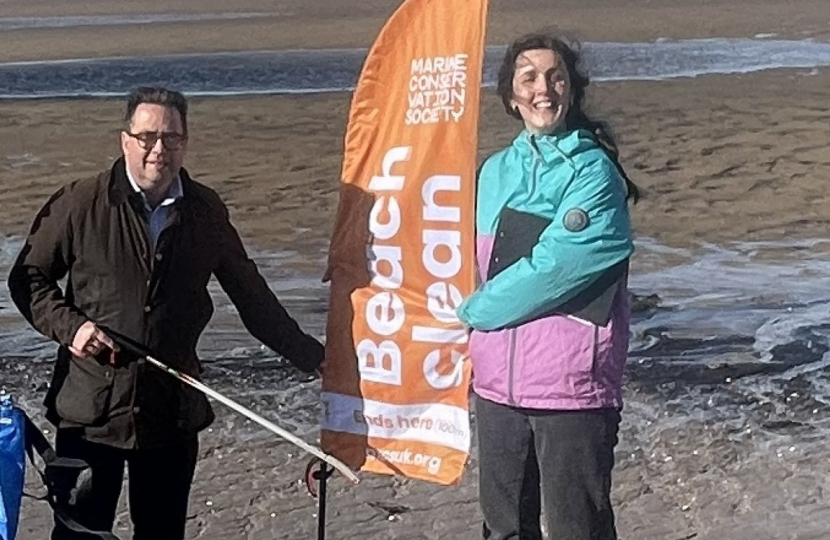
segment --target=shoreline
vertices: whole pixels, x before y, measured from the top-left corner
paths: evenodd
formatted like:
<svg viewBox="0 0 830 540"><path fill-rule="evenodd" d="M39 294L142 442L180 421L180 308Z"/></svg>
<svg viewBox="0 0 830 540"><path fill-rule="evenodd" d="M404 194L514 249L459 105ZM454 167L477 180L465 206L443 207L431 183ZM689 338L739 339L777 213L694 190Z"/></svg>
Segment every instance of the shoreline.
<svg viewBox="0 0 830 540"><path fill-rule="evenodd" d="M366 49L306 50L288 51L276 50L221 53L174 54L151 57L118 57L31 61L0 65L0 75L12 76L10 84L0 79L0 101L122 98L135 85L147 80L163 80L192 98L269 97L338 94L353 92L366 53ZM830 42L758 40L719 39L642 43L584 43L582 50L585 59L582 68L595 84L637 82L658 82L691 80L709 76L743 76L779 70L817 70L830 67ZM490 47L485 58L483 89L490 92L496 85L494 78L502 51ZM667 67L657 68L646 56L662 57ZM254 74L247 77L233 77L242 67ZM100 78L111 77L109 84L100 84ZM54 70L47 78L43 74L46 68ZM732 53L735 57L728 62L722 58Z"/></svg>

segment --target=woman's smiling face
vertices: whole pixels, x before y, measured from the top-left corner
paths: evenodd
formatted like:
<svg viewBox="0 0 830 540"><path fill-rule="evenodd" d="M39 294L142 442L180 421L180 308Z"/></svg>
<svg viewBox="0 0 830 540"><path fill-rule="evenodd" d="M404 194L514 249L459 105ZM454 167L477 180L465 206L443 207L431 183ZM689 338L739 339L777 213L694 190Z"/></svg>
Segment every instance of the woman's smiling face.
<svg viewBox="0 0 830 540"><path fill-rule="evenodd" d="M556 131L562 127L569 108L571 96L570 78L564 63L555 51L548 49L533 49L524 51L516 57L512 87L513 93L512 104L521 116L527 130L533 134L547 134Z"/></svg>

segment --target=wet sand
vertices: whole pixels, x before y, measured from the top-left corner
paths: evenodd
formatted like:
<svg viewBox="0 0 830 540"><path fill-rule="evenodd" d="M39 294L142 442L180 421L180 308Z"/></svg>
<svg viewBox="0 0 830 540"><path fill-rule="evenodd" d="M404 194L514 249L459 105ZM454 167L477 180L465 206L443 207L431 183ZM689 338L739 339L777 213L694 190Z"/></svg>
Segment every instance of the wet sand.
<svg viewBox="0 0 830 540"><path fill-rule="evenodd" d="M670 245L689 245L705 241L748 240L822 236L828 223L828 193L822 181L830 168L830 113L825 106L830 69L813 70L778 70L747 75L713 76L657 82L620 82L595 84L590 88L589 105L597 116L608 119L619 140L624 165L646 197L632 210L637 233ZM217 190L229 204L234 222L254 246L270 249L318 250L327 242L337 202L343 137L350 96L344 93L309 96L252 97L193 99L190 119L192 135L186 165L194 176ZM123 105L119 100L0 101L0 141L3 181L0 185L0 226L5 235L23 235L44 199L65 182L96 173L118 155L118 135ZM521 125L507 117L491 90L484 93L479 143L481 160L512 140Z"/></svg>
<svg viewBox="0 0 830 540"><path fill-rule="evenodd" d="M714 76L659 82L603 83L591 87L591 108L611 123L620 139L623 163L646 196L633 210L637 234L669 246L694 247L706 242L824 237L830 214L824 180L830 173L830 114L826 106L830 69L775 71L742 76ZM667 410L667 383L633 369L628 386L614 490L621 538L642 540L830 538L830 509L823 503L830 476L830 452L819 446L792 445L793 438L748 434L733 418L700 420L695 410ZM260 251L296 251L290 263L313 277L322 273L320 253L327 243L337 199L342 143L349 96L335 95L194 99L190 121L192 137L187 163L192 174L221 193L248 246ZM270 13L261 19L167 25L2 32L0 61L81 56L290 47L367 46L395 1L344 2L244 0L233 4L233 11ZM219 420L202 438L202 452L191 502L188 538L314 538L316 510L299 482L306 459L217 406ZM0 101L0 235L21 236L45 198L64 182L98 172L118 154L117 133L123 106L118 100ZM756 33L823 37L830 15L823 1L724 0L687 3L677 0L565 1L550 21L592 40L650 40L659 37L751 36ZM440 488L424 483L366 475L360 487L352 488L339 479L331 482L329 538L472 539L480 536L474 452L469 471L458 488ZM242 374L211 366L206 378L269 416L286 415L312 440L316 381L302 382L252 368ZM0 16L229 11L227 2L148 3L8 0L0 3ZM539 13L551 9L541 0L494 1L489 42L502 43L520 31L539 28ZM492 93L486 91L482 109L480 158L508 143L520 126L507 119ZM25 405L36 410L48 375L48 366L0 359L3 383L24 390ZM44 503L25 502L20 540L46 539L50 516ZM130 518L122 500L116 532L127 539ZM783 399L775 405L786 412L790 402Z"/></svg>

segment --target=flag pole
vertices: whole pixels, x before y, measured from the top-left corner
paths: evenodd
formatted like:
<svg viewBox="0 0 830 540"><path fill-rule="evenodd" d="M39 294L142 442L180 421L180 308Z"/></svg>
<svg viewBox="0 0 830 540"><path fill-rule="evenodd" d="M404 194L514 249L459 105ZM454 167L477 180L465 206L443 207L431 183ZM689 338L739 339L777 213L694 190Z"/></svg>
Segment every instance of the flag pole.
<svg viewBox="0 0 830 540"><path fill-rule="evenodd" d="M313 459L306 465L305 478L305 483L309 495L317 500L318 517L317 540L325 540L326 532L327 489L327 480L334 470L329 468L326 462L317 459Z"/></svg>
<svg viewBox="0 0 830 540"><path fill-rule="evenodd" d="M319 488L318 507L318 540L325 540L326 524L326 503L327 491L328 467L326 461L321 461L317 475L318 475Z"/></svg>

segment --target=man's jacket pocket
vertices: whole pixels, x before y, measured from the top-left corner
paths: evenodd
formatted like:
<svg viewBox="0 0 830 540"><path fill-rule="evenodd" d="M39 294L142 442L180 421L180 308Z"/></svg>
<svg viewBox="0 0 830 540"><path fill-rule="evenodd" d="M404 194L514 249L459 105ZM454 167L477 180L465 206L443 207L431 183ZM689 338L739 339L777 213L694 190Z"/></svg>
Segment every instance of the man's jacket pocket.
<svg viewBox="0 0 830 540"><path fill-rule="evenodd" d="M61 418L72 423L83 425L94 425L101 422L108 414L114 381L114 376L112 367L104 365L93 359L81 359L73 356L69 361L69 367L67 375L56 397L56 411Z"/></svg>

